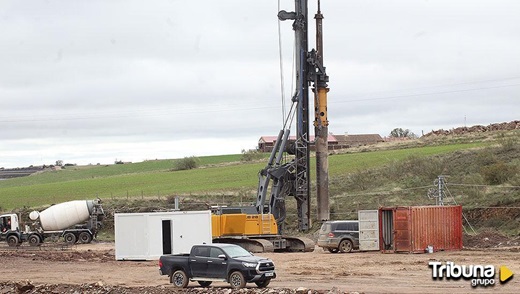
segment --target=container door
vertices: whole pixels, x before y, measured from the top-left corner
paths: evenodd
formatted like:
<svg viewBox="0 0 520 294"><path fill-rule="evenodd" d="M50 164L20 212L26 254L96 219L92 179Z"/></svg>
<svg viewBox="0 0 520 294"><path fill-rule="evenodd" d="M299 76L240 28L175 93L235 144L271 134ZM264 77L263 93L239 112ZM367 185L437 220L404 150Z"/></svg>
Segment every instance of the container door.
<svg viewBox="0 0 520 294"><path fill-rule="evenodd" d="M115 214L114 218L115 234L115 250L116 260L144 260L148 259L149 244L148 240L150 231L148 229L147 217L142 214Z"/></svg>
<svg viewBox="0 0 520 294"><path fill-rule="evenodd" d="M162 221L162 248L163 254L172 254L172 220L170 219L165 219L163 220Z"/></svg>
<svg viewBox="0 0 520 294"><path fill-rule="evenodd" d="M410 211L407 209L396 209L394 212L394 226L395 230L394 232L395 248L394 248L396 252L410 252L411 248L411 244Z"/></svg>
<svg viewBox="0 0 520 294"><path fill-rule="evenodd" d="M378 211L376 210L363 210L358 212L359 230L359 249L362 251L379 250L379 234Z"/></svg>
<svg viewBox="0 0 520 294"><path fill-rule="evenodd" d="M380 223L380 249L384 252L389 251L394 252L394 230L393 213L393 209L387 210L380 209L379 221Z"/></svg>

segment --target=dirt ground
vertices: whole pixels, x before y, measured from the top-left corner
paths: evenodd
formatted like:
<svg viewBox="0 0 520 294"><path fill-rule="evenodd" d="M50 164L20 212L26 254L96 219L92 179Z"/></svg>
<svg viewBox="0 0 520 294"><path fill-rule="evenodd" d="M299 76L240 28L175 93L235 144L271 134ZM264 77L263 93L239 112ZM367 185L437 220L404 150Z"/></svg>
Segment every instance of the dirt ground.
<svg viewBox="0 0 520 294"><path fill-rule="evenodd" d="M520 293L520 277L514 277L507 283L501 285L496 274L496 285L486 288L482 287L472 288L470 280L432 280L432 270L428 265L429 261L451 262L461 265L477 264L482 265L492 264L498 270L498 266L506 266L514 273L520 274L520 247L510 247L441 252L429 254L383 254L379 252L356 252L348 254L333 254L317 248L314 252L302 253L274 253L258 254L272 259L276 264L277 278L272 281L269 287L275 294L277 289L297 289L301 287L326 293L331 289L336 292L381 293L468 293L473 292ZM42 248L38 250L22 249L13 250L5 247L0 247L0 282L19 282L28 280L35 284L68 284L72 285L91 284L147 288L145 287L159 287L167 290L173 288L168 281L168 277L159 275L157 261L116 261L114 257L114 243L95 243L86 245L77 245L70 248ZM213 283L212 288L224 288L229 286L225 283ZM195 283L190 283L191 288L199 285ZM252 289L255 284L248 284Z"/></svg>

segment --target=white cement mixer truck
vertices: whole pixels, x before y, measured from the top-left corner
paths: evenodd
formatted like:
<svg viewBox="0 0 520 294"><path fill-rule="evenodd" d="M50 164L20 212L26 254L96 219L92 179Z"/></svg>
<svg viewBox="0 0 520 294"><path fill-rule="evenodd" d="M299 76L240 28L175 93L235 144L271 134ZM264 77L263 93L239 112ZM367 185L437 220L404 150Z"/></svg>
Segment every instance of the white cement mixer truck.
<svg viewBox="0 0 520 294"><path fill-rule="evenodd" d="M6 214L0 215L0 241L6 241L9 246L17 246L24 242L28 242L30 246L38 246L48 238L58 238L63 237L64 241L70 244L78 243L90 243L96 236L102 224L104 213L101 204L101 200L79 200L66 202L54 205L40 212L34 211L29 214L29 218L33 223L22 228L20 226L20 217L16 214Z"/></svg>

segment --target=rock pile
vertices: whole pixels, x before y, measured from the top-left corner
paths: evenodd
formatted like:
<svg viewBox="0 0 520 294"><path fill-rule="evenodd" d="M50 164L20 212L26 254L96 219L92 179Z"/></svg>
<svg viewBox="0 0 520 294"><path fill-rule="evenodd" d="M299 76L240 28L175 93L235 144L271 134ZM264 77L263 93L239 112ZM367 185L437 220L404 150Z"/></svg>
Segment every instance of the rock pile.
<svg viewBox="0 0 520 294"><path fill-rule="evenodd" d="M141 287L130 287L106 285L101 282L80 285L62 284L34 284L28 280L17 282L0 282L0 294L14 293L23 294L33 294L37 293L52 294L66 293L75 294L91 293L96 294L157 294L176 293L199 294L207 293L212 294L233 294L237 293L252 294L340 294L344 293L355 294L359 294L356 292L343 292L334 287L332 289L319 291L301 287L297 289L267 288L246 288L238 290L234 290L227 288L196 288L176 289L171 286Z"/></svg>
<svg viewBox="0 0 520 294"><path fill-rule="evenodd" d="M460 135L470 133L478 133L496 131L506 131L520 129L520 121L518 120L508 122L491 124L487 126L478 125L469 127L461 127L449 130L445 130L441 129L439 130L433 131L424 135L424 137L444 135Z"/></svg>
<svg viewBox="0 0 520 294"><path fill-rule="evenodd" d="M485 248L495 248L516 247L520 246L520 237L509 237L495 231L489 230L487 231L483 231L478 234L472 235L465 234L463 237L463 243L465 248L474 248L478 249Z"/></svg>

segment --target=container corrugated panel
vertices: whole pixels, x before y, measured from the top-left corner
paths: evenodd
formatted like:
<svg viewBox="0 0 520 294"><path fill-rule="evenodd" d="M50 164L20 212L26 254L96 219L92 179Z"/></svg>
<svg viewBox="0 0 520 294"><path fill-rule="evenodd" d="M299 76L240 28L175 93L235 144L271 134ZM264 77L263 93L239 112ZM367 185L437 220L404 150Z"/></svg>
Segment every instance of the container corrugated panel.
<svg viewBox="0 0 520 294"><path fill-rule="evenodd" d="M362 251L379 250L379 233L378 210L358 210L359 232L359 249Z"/></svg>
<svg viewBox="0 0 520 294"><path fill-rule="evenodd" d="M381 250L384 252L400 252L423 253L428 246L432 246L434 251L451 250L458 250L462 249L462 206L412 206L406 207L380 208L379 212L380 222L380 236Z"/></svg>

